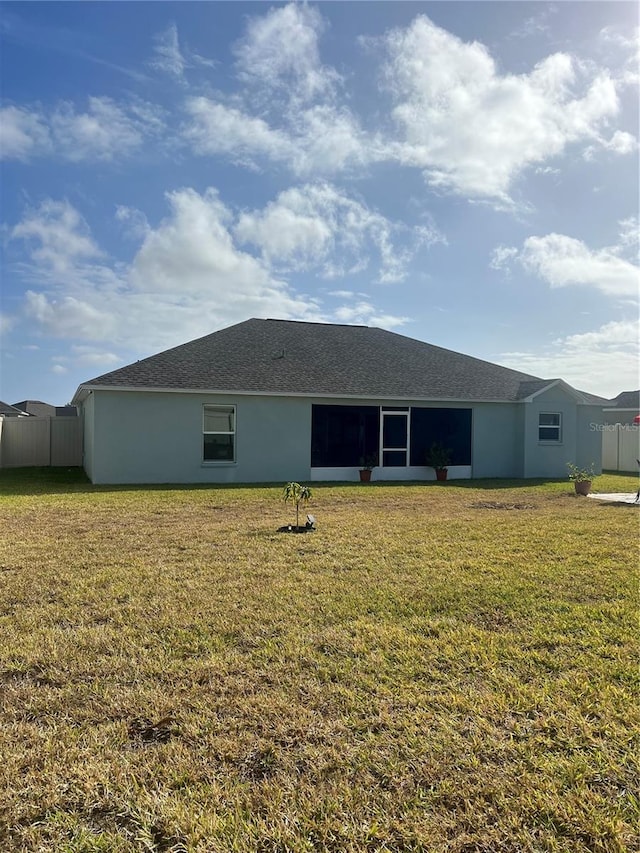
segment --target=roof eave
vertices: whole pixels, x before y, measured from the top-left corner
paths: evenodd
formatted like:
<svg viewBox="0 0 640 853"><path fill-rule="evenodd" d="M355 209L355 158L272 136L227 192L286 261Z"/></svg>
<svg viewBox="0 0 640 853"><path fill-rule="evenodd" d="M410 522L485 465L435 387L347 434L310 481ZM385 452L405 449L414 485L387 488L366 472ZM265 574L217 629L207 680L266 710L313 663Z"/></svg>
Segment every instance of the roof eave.
<svg viewBox="0 0 640 853"><path fill-rule="evenodd" d="M212 388L179 388L164 386L152 387L136 386L86 384L79 387L71 402L74 406L88 397L90 393L103 391L122 392L187 394L208 395L277 397L287 397L319 399L365 400L439 402L472 404L485 403L519 404L527 401L521 399L489 397L483 398L455 397L398 394L394 395L371 392L367 393L336 393L328 391L317 392L264 391Z"/></svg>

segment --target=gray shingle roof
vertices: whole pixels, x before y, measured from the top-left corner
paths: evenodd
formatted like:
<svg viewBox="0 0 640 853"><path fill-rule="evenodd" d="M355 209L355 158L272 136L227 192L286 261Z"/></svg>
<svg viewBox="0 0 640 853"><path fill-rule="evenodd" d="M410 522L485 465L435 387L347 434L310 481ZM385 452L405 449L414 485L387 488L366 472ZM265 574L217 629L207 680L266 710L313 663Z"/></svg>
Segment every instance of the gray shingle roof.
<svg viewBox="0 0 640 853"><path fill-rule="evenodd" d="M0 400L0 415L17 416L24 416L26 413L21 409L17 407L6 403Z"/></svg>
<svg viewBox="0 0 640 853"><path fill-rule="evenodd" d="M256 392L262 393L448 400L521 400L552 382L378 328L276 320L251 319L97 377L81 386L179 389Z"/></svg>
<svg viewBox="0 0 640 853"><path fill-rule="evenodd" d="M624 409L636 409L640 412L640 390L635 391L630 391L622 392L616 397L609 401L609 407L612 407Z"/></svg>

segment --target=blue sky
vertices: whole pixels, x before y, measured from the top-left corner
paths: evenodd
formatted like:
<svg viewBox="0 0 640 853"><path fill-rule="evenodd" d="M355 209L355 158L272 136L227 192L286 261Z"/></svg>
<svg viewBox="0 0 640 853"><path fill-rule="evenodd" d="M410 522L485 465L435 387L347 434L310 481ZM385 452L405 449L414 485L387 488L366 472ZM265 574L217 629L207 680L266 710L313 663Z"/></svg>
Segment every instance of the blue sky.
<svg viewBox="0 0 640 853"><path fill-rule="evenodd" d="M2 3L2 98L0 119L2 252L0 400L67 403L80 383L116 367L254 316L374 325L547 378L561 377L583 390L609 397L638 386L638 10L635 2L258 3L35 3Z"/></svg>

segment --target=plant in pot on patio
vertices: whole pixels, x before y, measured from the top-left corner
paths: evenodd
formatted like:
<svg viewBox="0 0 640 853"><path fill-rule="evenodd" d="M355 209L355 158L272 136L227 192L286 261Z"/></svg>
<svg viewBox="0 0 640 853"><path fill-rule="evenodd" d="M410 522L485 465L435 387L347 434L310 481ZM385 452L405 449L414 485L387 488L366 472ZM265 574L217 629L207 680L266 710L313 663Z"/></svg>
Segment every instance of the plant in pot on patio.
<svg viewBox="0 0 640 853"><path fill-rule="evenodd" d="M580 468L572 463L567 463L569 480L573 481L576 494L585 496L590 493L593 481L596 476L594 469L594 465L592 462L589 468Z"/></svg>
<svg viewBox="0 0 640 853"><path fill-rule="evenodd" d="M367 457L362 457L360 461L360 468L359 473L361 482L370 482L373 468L377 467L378 461L376 455L372 455Z"/></svg>
<svg viewBox="0 0 640 853"><path fill-rule="evenodd" d="M440 442L434 442L428 451L426 457L426 465L435 469L436 476L437 481L443 481L447 479L448 468L451 458L451 451Z"/></svg>

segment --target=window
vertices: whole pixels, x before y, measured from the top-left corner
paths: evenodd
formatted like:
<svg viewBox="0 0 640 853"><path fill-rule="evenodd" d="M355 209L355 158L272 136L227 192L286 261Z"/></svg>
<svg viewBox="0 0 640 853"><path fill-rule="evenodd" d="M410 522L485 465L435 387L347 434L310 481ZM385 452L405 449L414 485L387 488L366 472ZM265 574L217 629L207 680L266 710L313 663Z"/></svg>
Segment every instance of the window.
<svg viewBox="0 0 640 853"><path fill-rule="evenodd" d="M222 406L204 405L203 410L203 460L207 462L235 462L235 406Z"/></svg>
<svg viewBox="0 0 640 853"><path fill-rule="evenodd" d="M561 413L539 413L538 438L540 442L561 442Z"/></svg>

